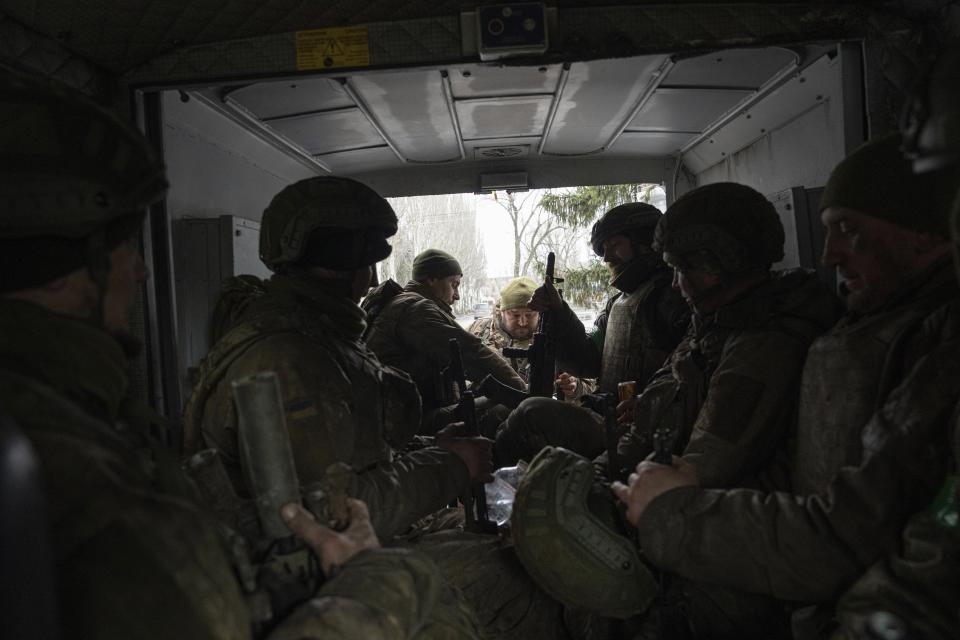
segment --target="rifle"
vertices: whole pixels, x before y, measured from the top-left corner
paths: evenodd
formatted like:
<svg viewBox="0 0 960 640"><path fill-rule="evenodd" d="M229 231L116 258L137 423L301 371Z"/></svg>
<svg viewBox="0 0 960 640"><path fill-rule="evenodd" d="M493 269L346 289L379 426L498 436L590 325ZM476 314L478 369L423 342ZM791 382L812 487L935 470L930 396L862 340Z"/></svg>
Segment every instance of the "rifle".
<svg viewBox="0 0 960 640"><path fill-rule="evenodd" d="M554 322L551 311L540 312L537 326L528 348L506 347L501 350L505 358L526 358L529 364L529 380L527 393L509 387L489 375L483 379L477 389L478 394L485 396L497 403L512 409L525 399L532 396L553 397L558 390L555 385L556 375L556 340ZM547 257L545 276L545 282L552 284L564 281L555 277L555 254L551 251Z"/></svg>
<svg viewBox="0 0 960 640"><path fill-rule="evenodd" d="M617 479L619 475L619 460L617 449L619 438L617 423L616 408L617 404L614 394L607 392L584 395L581 400L583 407L593 410L603 416L604 424L605 443L607 451L607 473L610 481Z"/></svg>
<svg viewBox="0 0 960 640"><path fill-rule="evenodd" d="M457 390L458 398L455 416L465 423L465 436L476 437L480 435L477 419L474 392L467 388L459 341L452 337L449 341L450 361L444 376L449 378ZM488 518L485 483L477 483L470 487L460 499L464 507L467 530L489 533L497 531L497 524Z"/></svg>
<svg viewBox="0 0 960 640"><path fill-rule="evenodd" d="M652 429L651 439L654 453L651 461L661 464L672 465L672 440L670 428L659 426Z"/></svg>

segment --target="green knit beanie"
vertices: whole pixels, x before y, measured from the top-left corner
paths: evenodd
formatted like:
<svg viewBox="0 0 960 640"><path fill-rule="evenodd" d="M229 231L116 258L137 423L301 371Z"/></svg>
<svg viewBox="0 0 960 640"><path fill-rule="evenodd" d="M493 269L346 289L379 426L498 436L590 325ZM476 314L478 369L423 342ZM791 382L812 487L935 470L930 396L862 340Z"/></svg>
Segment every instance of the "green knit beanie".
<svg viewBox="0 0 960 640"><path fill-rule="evenodd" d="M952 196L956 192L958 172L955 168L914 175L911 163L905 159L901 150L901 134L892 133L863 144L846 157L832 172L822 195L820 206L821 211L829 207L844 207L887 221L908 229L948 236L948 211Z"/></svg>
<svg viewBox="0 0 960 640"><path fill-rule="evenodd" d="M514 309L526 308L528 303L534 292L537 286L536 282L530 278L523 276L512 280L500 291L500 307L501 311L506 311Z"/></svg>
<svg viewBox="0 0 960 640"><path fill-rule="evenodd" d="M441 279L454 275L462 275L462 268L456 259L450 254L438 249L429 249L422 252L415 257L412 270L412 279L418 282L424 282L429 278Z"/></svg>

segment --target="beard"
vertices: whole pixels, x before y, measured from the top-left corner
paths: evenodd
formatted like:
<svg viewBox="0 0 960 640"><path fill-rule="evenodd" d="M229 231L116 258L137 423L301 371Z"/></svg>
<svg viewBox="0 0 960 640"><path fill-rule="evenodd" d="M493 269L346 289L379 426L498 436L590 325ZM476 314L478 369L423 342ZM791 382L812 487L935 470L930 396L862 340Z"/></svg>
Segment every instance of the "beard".
<svg viewBox="0 0 960 640"><path fill-rule="evenodd" d="M508 332L514 339L519 340L524 340L529 339L533 334L534 328L529 326L527 327L517 328Z"/></svg>
<svg viewBox="0 0 960 640"><path fill-rule="evenodd" d="M611 282L615 280L625 269L626 263L616 258L613 258L605 262L610 275Z"/></svg>

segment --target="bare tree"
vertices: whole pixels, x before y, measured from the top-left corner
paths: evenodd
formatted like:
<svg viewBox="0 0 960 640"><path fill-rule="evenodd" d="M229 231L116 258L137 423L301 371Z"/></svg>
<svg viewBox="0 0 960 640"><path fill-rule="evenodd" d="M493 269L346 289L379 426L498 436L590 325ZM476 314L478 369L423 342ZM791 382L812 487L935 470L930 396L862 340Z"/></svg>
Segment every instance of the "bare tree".
<svg viewBox="0 0 960 640"><path fill-rule="evenodd" d="M551 242L554 234L564 229L565 221L543 209L541 202L544 191L532 191L520 197L514 192L506 192L494 192L491 197L492 201L505 211L512 225L514 257L513 272L514 277L529 273L531 267L539 262L538 255L547 253L543 249Z"/></svg>
<svg viewBox="0 0 960 640"><path fill-rule="evenodd" d="M391 278L404 285L411 277L413 261L416 255L430 247L448 252L457 259L464 271L460 289L461 301L454 307L457 313L464 313L477 301L479 288L486 275L486 261L481 240L476 227L476 201L463 195L450 194L437 196L424 196L388 199L398 215L399 225L398 232L391 240L394 249L391 255L379 265L381 278Z"/></svg>
<svg viewBox="0 0 960 640"><path fill-rule="evenodd" d="M606 290L606 271L601 262L588 254L587 247L590 226L599 215L613 206L630 201L656 201L662 197L662 189L656 185L613 185L554 190L541 190L520 194L513 192L495 192L488 198L505 212L512 228L513 276L543 274L547 252L555 252L558 274L568 277L566 286L571 302L589 304L601 298ZM459 314L465 313L482 298L482 287L485 283L486 262L483 244L477 228L477 199L469 195L441 195L390 199L399 219L399 231L392 241L394 252L380 266L381 277L394 279L402 284L409 281L414 257L427 248L443 249L455 256L465 271L461 285L461 300L454 310Z"/></svg>

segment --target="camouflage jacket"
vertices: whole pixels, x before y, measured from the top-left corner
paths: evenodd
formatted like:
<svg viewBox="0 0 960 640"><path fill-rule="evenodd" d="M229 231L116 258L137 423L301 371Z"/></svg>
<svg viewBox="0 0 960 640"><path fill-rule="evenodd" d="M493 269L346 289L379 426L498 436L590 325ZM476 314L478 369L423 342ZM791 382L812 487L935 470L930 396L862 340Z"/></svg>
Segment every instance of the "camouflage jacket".
<svg viewBox="0 0 960 640"><path fill-rule="evenodd" d="M476 319L467 329L468 332L479 337L484 344L496 352L501 354L504 347L528 348L531 339L519 340L514 339L501 327L499 312L496 312L492 317ZM512 368L518 373L525 382L529 382L529 364L526 358L507 358Z"/></svg>
<svg viewBox="0 0 960 640"><path fill-rule="evenodd" d="M492 317L477 319L466 329L471 333L481 338L485 344L498 353L502 353L502 348L511 347L525 348L529 347L531 340L515 340L501 327L499 312L496 312ZM577 378L577 384L573 393L565 396L564 401L576 401L585 394L594 392L596 384L594 379ZM522 378L525 382L529 383L529 363L526 358L509 358L508 360L513 368Z"/></svg>
<svg viewBox="0 0 960 640"><path fill-rule="evenodd" d="M194 500L193 490L174 456L150 436L151 413L127 397L127 362L118 344L108 334L86 322L53 314L28 303L0 299L0 402L30 441L39 460L50 521L61 629L72 637L114 639L206 638L232 640L252 637L246 605L213 523ZM365 552L343 566L340 573L270 633L269 640L342 638L450 637L452 629L463 630L468 637L473 633L469 617L447 603L442 578L433 563L416 553L379 550Z"/></svg>
<svg viewBox="0 0 960 640"><path fill-rule="evenodd" d="M927 447L943 448L951 452L945 475L931 502L910 517L902 531L898 545L874 563L842 596L837 607L836 616L840 629L832 636L832 640L860 640L859 634L870 615L880 611L893 614L906 625L909 637L943 640L955 638L960 625L960 490L960 406L954 410L947 432L941 435L936 429L936 421L916 424L902 423L902 434L883 434L888 438L885 443L876 442L873 446L886 451L873 456L893 455L888 461L898 466L900 461L914 459L921 461L932 457L923 450ZM952 379L956 392L957 376L940 365L945 361L948 368L960 361L960 344L946 335L946 340L931 353L925 366L933 378L926 384L920 377L920 365L913 375L916 383L937 390L949 400L948 381ZM960 311L955 304L943 314L959 318L952 325L960 324ZM930 434L917 430L917 426L935 428Z"/></svg>
<svg viewBox="0 0 960 640"><path fill-rule="evenodd" d="M763 470L779 448L783 447L794 418L799 381L808 348L815 338L830 328L839 316L839 303L812 272L798 271L775 272L770 279L706 317L694 315L688 334L643 391L634 410L635 423L619 443L618 452L625 466L631 469L653 451L651 436L653 428L667 428L675 452L696 465L701 484L710 487L740 486Z"/></svg>
<svg viewBox="0 0 960 640"><path fill-rule="evenodd" d="M452 315L449 306L431 297L427 288L415 282L409 282L402 293L393 298L378 315L368 335L367 345L384 363L407 372L416 383L422 398L425 411L448 405L441 372L449 363L449 340L454 337L459 342L467 380L478 382L489 374L504 384L519 389L525 389L525 383L504 358L483 343L481 339L459 326Z"/></svg>
<svg viewBox="0 0 960 640"><path fill-rule="evenodd" d="M947 477L949 421L960 393L960 313L951 301L957 297L957 288L948 264L940 264L877 313L840 323L825 339L835 332L848 333L862 323L876 322L879 314L901 326L894 340L886 346L887 356L883 371L869 372L878 384L860 387L870 395L867 405L876 407L866 422L858 427L861 452L855 463L835 469L831 479L811 494L770 493L746 489L723 491L686 487L669 491L653 501L639 524L639 536L646 555L661 568L692 578L797 602L830 604L885 553L895 554L908 517L931 502ZM798 422L795 439L802 441L816 426ZM818 368L805 367L804 377L824 375ZM832 398L821 398L822 408L830 409ZM875 342L877 334L872 332L861 339Z"/></svg>
<svg viewBox="0 0 960 640"><path fill-rule="evenodd" d="M376 531L385 540L404 530L420 518L449 504L468 484L468 469L454 453L431 446L401 455L394 452L404 446L420 426L420 401L415 387L407 375L380 363L359 338L365 326L362 311L356 304L302 278L277 275L265 283L267 292L252 301L240 321L217 343L201 365L199 381L187 408L185 440L189 451L211 446L219 450L240 496L248 496L239 462L236 418L229 382L263 370L274 370L279 377L296 468L302 486L321 480L331 463L347 462L357 473L358 498L367 502Z"/></svg>

